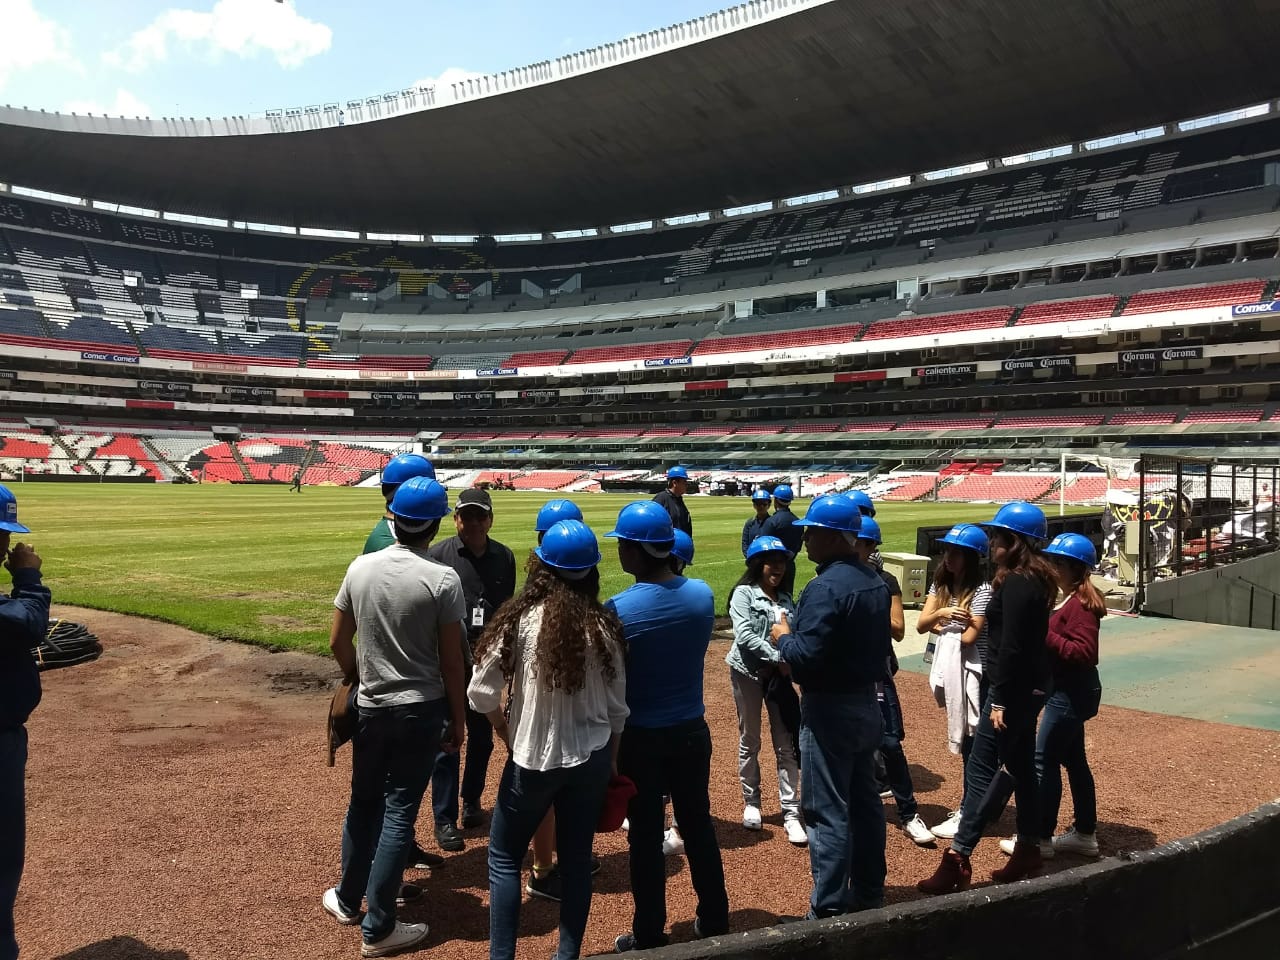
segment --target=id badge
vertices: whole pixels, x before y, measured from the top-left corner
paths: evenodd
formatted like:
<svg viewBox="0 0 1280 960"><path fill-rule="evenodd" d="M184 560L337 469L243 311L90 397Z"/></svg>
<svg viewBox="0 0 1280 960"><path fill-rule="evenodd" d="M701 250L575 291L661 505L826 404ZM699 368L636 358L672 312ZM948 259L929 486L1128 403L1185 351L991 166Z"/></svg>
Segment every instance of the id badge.
<svg viewBox="0 0 1280 960"><path fill-rule="evenodd" d="M470 625L474 628L483 628L485 625L485 613L483 607L478 605L472 608Z"/></svg>

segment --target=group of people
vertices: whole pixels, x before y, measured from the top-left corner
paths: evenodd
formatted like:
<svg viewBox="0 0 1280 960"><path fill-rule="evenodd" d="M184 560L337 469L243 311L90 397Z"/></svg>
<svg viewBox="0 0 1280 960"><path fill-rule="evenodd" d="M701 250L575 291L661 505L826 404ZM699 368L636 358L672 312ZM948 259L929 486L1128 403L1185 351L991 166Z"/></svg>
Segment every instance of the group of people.
<svg viewBox="0 0 1280 960"><path fill-rule="evenodd" d="M536 542L517 593L514 555L488 536L494 509L487 491L463 490L452 513L457 535L433 544L451 507L426 458L404 454L383 473L387 509L336 594L331 646L345 674L358 680L351 800L342 835L342 880L322 897L323 908L340 923L362 925L362 956L383 956L413 947L427 938L427 925L399 922L396 908L422 894L402 882L405 867L439 863L415 842L414 824L430 785L437 843L446 851L464 848L457 826L479 827L487 818L481 802L495 737L508 751L489 820L490 956L516 956L523 860L532 845L534 863L522 891L560 902L558 959L578 957L591 903L592 843L602 809L625 797L633 923L614 940L618 952L667 944L664 853L683 849L696 896L695 936L712 936L729 930L729 902L710 800L711 733L704 717L704 666L717 610L710 586L684 574L694 554L685 469L674 467L656 498L626 505L607 534L633 585L609 599L600 597L600 542L571 500L550 500L535 518ZM1033 876L1054 852L1097 853L1092 780L1084 750L1083 725L1098 709L1097 627L1104 608L1087 575L1096 559L1086 538L1063 534L1045 548L1045 515L1028 503L1006 504L989 524L953 527L917 629L938 634L929 684L946 713L949 747L964 759L964 791L959 810L930 830L918 815L906 755L893 645L906 631L900 588L880 563L875 505L861 492L820 496L800 519L790 512L793 491L785 485L752 496L758 514L743 530L744 571L727 601L734 639L725 660L739 720L738 763L745 829L762 829L760 758L763 714L769 718L785 838L808 849L813 880L807 917L820 918L882 906L886 873L885 796L893 796L903 831L920 845L952 839L936 873L918 886L927 893L963 889L970 881L969 853L1013 791L1017 797L1018 831L997 881ZM1077 813L1073 830L1055 837L1063 765L1067 769ZM791 598L799 549L817 568L798 600ZM989 584L980 573L989 554L995 572Z"/></svg>

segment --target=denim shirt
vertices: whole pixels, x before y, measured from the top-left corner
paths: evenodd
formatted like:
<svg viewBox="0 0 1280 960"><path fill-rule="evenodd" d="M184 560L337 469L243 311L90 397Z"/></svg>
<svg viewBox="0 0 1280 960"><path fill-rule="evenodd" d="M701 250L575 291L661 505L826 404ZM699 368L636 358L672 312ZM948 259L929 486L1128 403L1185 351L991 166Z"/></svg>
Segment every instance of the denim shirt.
<svg viewBox="0 0 1280 960"><path fill-rule="evenodd" d="M770 641L770 631L775 619L774 611L775 605L782 608L790 622L794 616L794 606L788 593L779 593L777 602L770 599L758 585L741 585L735 588L730 600L729 611L734 633L734 638L725 661L733 670L757 680L761 679L760 672L763 668L780 660L780 655Z"/></svg>
<svg viewBox="0 0 1280 960"><path fill-rule="evenodd" d="M819 565L815 578L805 588L791 623L792 633L782 636L778 643L778 652L791 669L793 679L807 692L850 693L882 679L885 661L891 651L889 589L874 569L846 556Z"/></svg>

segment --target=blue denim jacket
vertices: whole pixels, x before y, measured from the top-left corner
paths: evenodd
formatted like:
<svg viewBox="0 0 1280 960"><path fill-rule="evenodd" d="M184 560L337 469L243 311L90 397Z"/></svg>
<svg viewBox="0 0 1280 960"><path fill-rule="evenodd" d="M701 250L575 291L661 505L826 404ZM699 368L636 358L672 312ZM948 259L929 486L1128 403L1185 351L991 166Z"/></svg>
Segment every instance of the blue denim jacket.
<svg viewBox="0 0 1280 960"><path fill-rule="evenodd" d="M725 662L733 669L759 681L761 668L779 661L780 656L770 640L770 630L775 621L774 604L758 585L742 585L735 588L730 600L729 612L735 634ZM794 617L794 606L789 594L780 593L776 605L781 607L790 622Z"/></svg>
<svg viewBox="0 0 1280 960"><path fill-rule="evenodd" d="M778 652L791 668L793 679L806 691L833 693L851 692L882 679L886 660L890 651L890 596L887 586L874 569L847 556L823 563L800 597L794 617L789 619L793 631L779 639Z"/></svg>

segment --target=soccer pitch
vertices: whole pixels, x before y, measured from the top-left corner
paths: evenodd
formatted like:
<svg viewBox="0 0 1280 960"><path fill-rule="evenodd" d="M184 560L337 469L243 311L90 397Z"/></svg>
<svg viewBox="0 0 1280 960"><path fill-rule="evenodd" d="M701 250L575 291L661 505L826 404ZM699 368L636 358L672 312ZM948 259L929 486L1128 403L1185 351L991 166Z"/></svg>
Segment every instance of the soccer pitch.
<svg viewBox="0 0 1280 960"><path fill-rule="evenodd" d="M14 537L32 543L43 558L45 580L57 602L128 613L176 623L219 638L326 653L333 598L347 567L383 510L378 488L315 487L295 495L287 486L163 485L27 483L10 486L19 499L20 517L33 533ZM749 499L696 496L687 500L694 520L696 559L688 574L706 580L715 591L718 611L723 614L729 591L743 570L740 544L742 524L753 514ZM991 518L996 508L990 505L909 503L880 505L877 516L885 536L884 550L915 552L916 527ZM532 529L537 508L554 494L535 492L495 492L495 522L490 535L511 547L521 568L536 539ZM613 542L603 539L621 507L638 497L610 494L584 494L573 497L602 543L602 595L609 596L632 583L619 567ZM798 559L797 594L814 570L803 554ZM445 519L441 536L453 535L452 519ZM792 508L799 517L809 502L801 499Z"/></svg>

